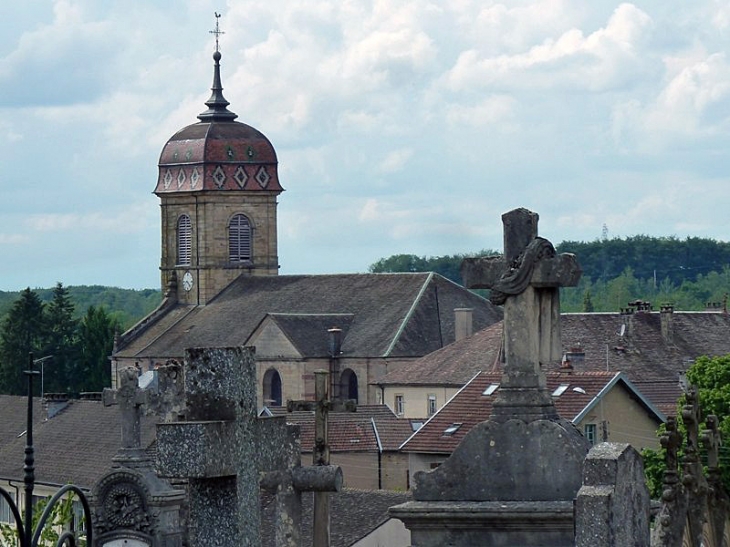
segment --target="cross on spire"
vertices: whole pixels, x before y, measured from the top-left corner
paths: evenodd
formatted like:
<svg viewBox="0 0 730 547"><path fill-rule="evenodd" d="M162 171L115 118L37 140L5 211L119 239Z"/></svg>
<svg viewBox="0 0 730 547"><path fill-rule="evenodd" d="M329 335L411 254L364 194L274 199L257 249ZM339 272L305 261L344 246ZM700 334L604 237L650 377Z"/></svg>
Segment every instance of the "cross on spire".
<svg viewBox="0 0 730 547"><path fill-rule="evenodd" d="M225 34L225 32L220 30L219 27L219 19L222 15L214 11L214 14L216 18L216 22L215 29L208 32L215 35L216 45L215 51L218 52L219 50L219 36L223 34Z"/></svg>

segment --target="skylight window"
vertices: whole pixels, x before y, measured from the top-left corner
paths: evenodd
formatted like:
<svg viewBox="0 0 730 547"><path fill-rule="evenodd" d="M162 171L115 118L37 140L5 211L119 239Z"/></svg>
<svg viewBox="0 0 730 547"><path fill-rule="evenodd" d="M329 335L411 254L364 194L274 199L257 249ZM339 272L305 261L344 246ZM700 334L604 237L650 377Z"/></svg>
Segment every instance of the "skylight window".
<svg viewBox="0 0 730 547"><path fill-rule="evenodd" d="M443 435L446 436L450 436L454 434L462 425L462 423L453 423L448 427L444 430Z"/></svg>
<svg viewBox="0 0 730 547"><path fill-rule="evenodd" d="M555 390L552 394L553 397L558 397L564 393L568 388L570 384L560 384Z"/></svg>
<svg viewBox="0 0 730 547"><path fill-rule="evenodd" d="M500 384L496 383L492 383L483 391L482 395L487 396L494 394L497 389L498 389Z"/></svg>

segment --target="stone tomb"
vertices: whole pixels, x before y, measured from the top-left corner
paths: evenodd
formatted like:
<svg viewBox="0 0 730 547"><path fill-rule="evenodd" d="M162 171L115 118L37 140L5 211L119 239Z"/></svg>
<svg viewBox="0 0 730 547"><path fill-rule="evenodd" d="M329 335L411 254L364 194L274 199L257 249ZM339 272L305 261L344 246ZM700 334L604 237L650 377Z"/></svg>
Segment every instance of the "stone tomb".
<svg viewBox="0 0 730 547"><path fill-rule="evenodd" d="M542 364L560 358L559 287L576 285L581 273L574 255L557 255L551 243L537 235L538 215L523 208L504 214L504 256L465 260L461 268L465 283L469 288L491 288L494 302L504 304L504 343L506 363L499 393L489 420L476 426L442 465L429 473L420 472L414 476L413 501L391 508L391 515L403 521L410 530L414 547L474 546L485 545L532 547L574 545L573 501L581 485L582 465L590 445L572 424L558 417L541 368Z"/></svg>

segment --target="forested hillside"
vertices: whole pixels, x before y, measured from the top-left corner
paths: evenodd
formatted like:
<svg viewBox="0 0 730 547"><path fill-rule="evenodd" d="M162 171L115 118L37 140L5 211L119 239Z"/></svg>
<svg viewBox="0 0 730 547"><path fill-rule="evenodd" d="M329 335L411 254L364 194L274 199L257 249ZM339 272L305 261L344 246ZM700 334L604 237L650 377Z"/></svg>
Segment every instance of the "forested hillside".
<svg viewBox="0 0 730 547"><path fill-rule="evenodd" d="M153 289L134 290L94 285L92 286L72 286L66 287L69 297L75 308L74 317L78 319L84 315L89 307L104 308L125 330L156 307L161 302L161 291ZM4 318L14 302L20 298L21 292L6 292L0 291L0 321ZM33 289L43 303L52 301L54 288Z"/></svg>
<svg viewBox="0 0 730 547"><path fill-rule="evenodd" d="M617 311L631 301L639 299L652 302L656 308L662 304L672 304L680 310L703 310L708 303L722 306L726 295L730 290L730 243L720 242L711 239L689 238L682 240L674 237L658 238L646 236L635 236L588 242L567 241L556 246L557 252L571 252L576 254L584 272L578 287L562 289L562 311ZM401 254L381 259L369 267L370 272L435 271L461 284L459 269L460 262L467 256L487 256L499 253L488 250L476 253L431 257Z"/></svg>

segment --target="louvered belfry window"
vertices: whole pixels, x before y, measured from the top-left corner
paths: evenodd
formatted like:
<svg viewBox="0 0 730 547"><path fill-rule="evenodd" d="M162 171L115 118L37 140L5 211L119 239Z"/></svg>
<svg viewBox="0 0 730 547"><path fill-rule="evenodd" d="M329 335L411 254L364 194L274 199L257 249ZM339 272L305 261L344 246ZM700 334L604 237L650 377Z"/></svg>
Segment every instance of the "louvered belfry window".
<svg viewBox="0 0 730 547"><path fill-rule="evenodd" d="M177 265L187 265L191 264L192 227L190 218L187 214L183 214L178 218L177 229L177 254Z"/></svg>
<svg viewBox="0 0 730 547"><path fill-rule="evenodd" d="M237 214L232 217L229 226L229 258L231 263L247 262L251 260L251 227L249 219L244 214Z"/></svg>

